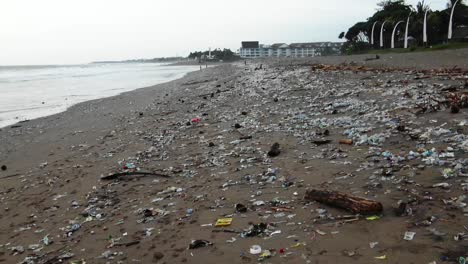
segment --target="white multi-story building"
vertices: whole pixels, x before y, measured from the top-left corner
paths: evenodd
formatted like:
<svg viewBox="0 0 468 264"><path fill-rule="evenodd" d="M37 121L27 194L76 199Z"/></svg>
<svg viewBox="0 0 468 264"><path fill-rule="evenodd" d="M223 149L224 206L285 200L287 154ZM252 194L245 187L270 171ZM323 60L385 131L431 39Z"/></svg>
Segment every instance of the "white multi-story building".
<svg viewBox="0 0 468 264"><path fill-rule="evenodd" d="M250 58L273 57L310 57L319 56L325 53L339 54L342 43L325 42L307 43L294 43L290 44L280 43L269 45L265 45L261 44L257 41L242 41L242 46L239 50L239 56L243 58Z"/></svg>
<svg viewBox="0 0 468 264"><path fill-rule="evenodd" d="M260 54L261 50L258 41L245 41L241 43L243 45L242 46L239 51L239 56L243 58L254 58L263 57L261 53Z"/></svg>

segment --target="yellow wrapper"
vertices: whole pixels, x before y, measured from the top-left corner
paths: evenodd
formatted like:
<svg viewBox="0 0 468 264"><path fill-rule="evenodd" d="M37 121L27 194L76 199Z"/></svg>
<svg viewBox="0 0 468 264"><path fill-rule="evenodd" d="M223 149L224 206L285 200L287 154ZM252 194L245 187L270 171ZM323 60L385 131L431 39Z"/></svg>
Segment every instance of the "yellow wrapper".
<svg viewBox="0 0 468 264"><path fill-rule="evenodd" d="M217 227L222 227L231 225L233 218L220 218L222 219L218 219L215 225Z"/></svg>

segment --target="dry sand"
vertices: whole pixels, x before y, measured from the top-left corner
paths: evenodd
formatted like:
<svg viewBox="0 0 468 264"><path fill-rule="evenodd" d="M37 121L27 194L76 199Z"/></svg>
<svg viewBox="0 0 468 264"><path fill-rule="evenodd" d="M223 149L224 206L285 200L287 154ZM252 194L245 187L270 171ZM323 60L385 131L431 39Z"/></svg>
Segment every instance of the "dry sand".
<svg viewBox="0 0 468 264"><path fill-rule="evenodd" d="M304 61L264 62L260 71L258 62L228 64L189 74L182 79L109 98L82 103L63 113L19 124L0 131L0 164L8 167L0 173L0 263L58 263L59 259L69 263L144 263L257 263L259 256L250 254L248 249L254 244L277 254L263 263L420 263L441 262L441 258L454 263L459 256L467 255L467 240L455 241L454 235L468 232L466 210L455 201L466 192L466 151L467 109L453 115L443 106L434 111L421 112L418 104L436 105L428 98L445 98L444 88L451 87L459 92L465 89L466 74L435 75L404 71L393 72L318 70L304 64L358 61L357 57L331 57ZM309 188L336 190L380 201L385 208L379 219L371 221L364 218L347 223L333 218L350 212L302 199ZM462 66L459 59L448 62L441 59L428 60L426 56L440 56L435 53L403 55L397 62L383 58L372 66L439 68L443 66ZM220 229L209 225L226 216L232 217L234 222L227 228L237 231L247 230L251 223L269 223L269 230L261 236L242 238L238 233L214 232ZM100 180L101 176L123 171L127 163L145 171L156 171L172 177L123 177L119 180ZM409 151L432 150L454 153L455 158L442 158L444 165L427 165L421 156L407 161ZM360 134L375 135L385 141L372 145L366 141L359 145L340 145L337 140L347 138L344 132L351 128L360 129ZM187 249L192 239L206 239L214 244L205 248ZM408 202L408 215L398 217L393 212L399 201ZM266 154L274 141L280 144L281 154L271 159ZM442 175L442 169L452 168L455 175L447 180ZM318 146L312 141L322 137L332 141L328 144ZM244 204L249 210L240 214L233 207L238 203ZM412 241L402 240L406 231L417 232ZM451 184L448 189L431 187L440 182ZM280 200L285 212L274 211ZM433 228L444 235L436 236L427 228ZM256 201L264 201L266 205L256 206ZM319 135L329 129L330 136ZM459 50L461 56L466 56L466 50ZM197 116L201 122L190 123Z"/></svg>
<svg viewBox="0 0 468 264"><path fill-rule="evenodd" d="M424 69L447 68L457 67L467 69L468 67L468 49L457 49L453 50L447 50L424 52L398 53L379 54L380 59L374 60L376 56L371 54L367 54L347 56L339 56L319 57L299 59L290 59L289 61L294 64L299 63L324 63L328 64L351 63L355 63L361 65L373 67L388 67L406 69ZM278 61L283 64L287 62L283 59Z"/></svg>

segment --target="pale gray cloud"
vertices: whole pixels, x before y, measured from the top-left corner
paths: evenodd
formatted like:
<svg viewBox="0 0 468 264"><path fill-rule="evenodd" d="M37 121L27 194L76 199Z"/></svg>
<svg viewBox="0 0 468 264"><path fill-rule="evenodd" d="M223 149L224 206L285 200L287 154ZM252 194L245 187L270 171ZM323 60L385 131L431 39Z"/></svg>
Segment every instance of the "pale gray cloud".
<svg viewBox="0 0 468 264"><path fill-rule="evenodd" d="M221 1L217 0L170 0L72 0L0 0L0 65L17 64L56 64L83 63L96 60L114 60L166 56L187 55L189 51L205 49L209 47L225 47L237 50L241 40L258 40L264 43L282 42L337 41L337 35L356 22L364 20L373 14L379 1L373 0L330 0L326 1L312 0L256 0ZM433 9L440 9L445 7L447 1L443 0L429 1ZM414 5L419 1L406 1Z"/></svg>

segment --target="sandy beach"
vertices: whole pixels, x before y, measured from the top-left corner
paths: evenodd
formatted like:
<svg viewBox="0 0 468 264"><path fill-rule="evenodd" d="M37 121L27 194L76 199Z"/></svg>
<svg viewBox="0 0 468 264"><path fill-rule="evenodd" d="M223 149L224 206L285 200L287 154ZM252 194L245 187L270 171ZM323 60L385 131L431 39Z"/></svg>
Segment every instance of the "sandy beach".
<svg viewBox="0 0 468 264"><path fill-rule="evenodd" d="M468 111L463 102L468 94L468 49L435 52L381 55L379 60L369 60L373 55L322 57L308 59L248 61L221 65L193 72L178 80L76 105L65 112L0 129L0 182L0 263L259 263L458 263L458 258L468 256ZM305 198L306 191L312 189L336 191L381 202L384 212L364 216ZM217 219L232 218L232 223L216 228ZM274 143L279 143L279 155L267 155ZM261 246L261 254L250 254L253 245ZM101 178L120 172L129 174L106 179ZM451 107L455 99L460 106L456 114ZM190 248L191 240L207 240L210 244L200 241ZM406 231L411 237L404 239Z"/></svg>

